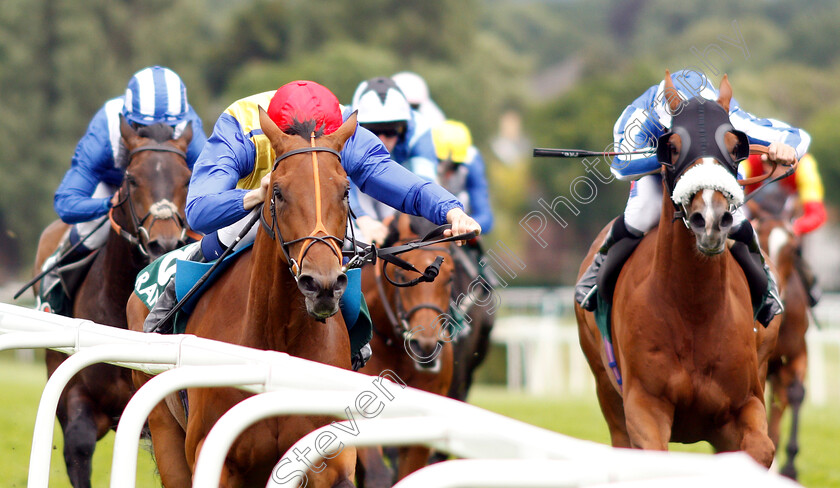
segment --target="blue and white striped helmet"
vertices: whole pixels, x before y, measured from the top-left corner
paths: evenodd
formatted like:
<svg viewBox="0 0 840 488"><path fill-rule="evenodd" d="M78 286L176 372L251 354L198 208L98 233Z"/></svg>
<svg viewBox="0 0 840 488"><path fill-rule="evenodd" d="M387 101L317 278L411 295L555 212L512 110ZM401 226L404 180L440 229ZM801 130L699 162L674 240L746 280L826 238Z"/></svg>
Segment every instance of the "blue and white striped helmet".
<svg viewBox="0 0 840 488"><path fill-rule="evenodd" d="M141 70L134 74L127 86L123 109L123 113L129 121L143 125L149 125L159 123L174 125L182 121L188 112L186 88L179 76L170 69L159 66L153 66Z"/></svg>

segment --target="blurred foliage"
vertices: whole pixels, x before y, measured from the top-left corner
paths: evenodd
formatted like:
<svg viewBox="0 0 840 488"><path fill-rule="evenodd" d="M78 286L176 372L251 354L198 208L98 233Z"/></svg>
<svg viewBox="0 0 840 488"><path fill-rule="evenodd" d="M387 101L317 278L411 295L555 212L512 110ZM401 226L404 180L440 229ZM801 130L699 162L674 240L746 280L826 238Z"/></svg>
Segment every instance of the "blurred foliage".
<svg viewBox="0 0 840 488"><path fill-rule="evenodd" d="M794 3L769 0L687 0L427 0L419 3L399 0L342 1L306 0L184 0L177 2L149 0L51 2L47 0L6 0L0 10L0 125L0 168L7 177L0 179L0 268L24 269L31 260L39 232L55 215L50 202L89 119L106 99L121 94L130 75L146 65L163 64L177 71L187 84L190 100L210 131L219 113L234 100L303 77L328 85L345 104L361 80L405 70L417 71L426 79L433 97L449 117L466 121L485 156L498 222L494 236L528 257L527 281L571 283L583 253L601 227L622 210L628 186L625 182L597 183L597 198L567 214L568 228L550 220L545 236L552 246L543 250L518 224L542 200L569 197L573 179L587 174L579 160L527 160L515 166L502 165L489 148L503 110L520 112L527 137L537 146L601 149L609 145L616 116L643 90L660 80L665 68L699 67L716 85L724 71L730 74L736 97L749 112L803 126L814 135L813 151L820 161L827 189L840 183L840 164L831 145L840 110L840 64L836 47L840 42L840 4L833 0L811 0ZM731 45L739 32L747 50ZM828 191L829 202L840 203L840 197Z"/></svg>

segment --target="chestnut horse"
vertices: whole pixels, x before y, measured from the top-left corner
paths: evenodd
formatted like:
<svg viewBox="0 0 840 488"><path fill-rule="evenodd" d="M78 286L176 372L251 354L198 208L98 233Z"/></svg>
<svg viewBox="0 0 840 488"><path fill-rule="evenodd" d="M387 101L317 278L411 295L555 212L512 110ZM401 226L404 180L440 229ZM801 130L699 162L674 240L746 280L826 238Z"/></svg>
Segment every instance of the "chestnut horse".
<svg viewBox="0 0 840 488"><path fill-rule="evenodd" d="M343 318L338 314L339 300L347 284L347 278L342 269L341 249L347 223L349 182L338 155L346 140L356 131L356 116L352 116L333 134L322 136L314 133L316 121L303 121L289 131L300 135L289 135L281 131L260 107L260 125L278 157L272 171L266 203L260 211L263 221L252 248L241 253L239 258L200 297L187 323L186 333L264 350L273 350L347 369L351 366L350 342ZM163 401L154 409L149 420L155 456L163 485L168 488L191 486L192 473L203 441L219 417L250 394L234 388L188 389L188 413L185 431ZM220 487L264 486L278 460L300 438L334 419L324 416L274 418L263 421L246 430L233 445L226 460ZM355 467L355 449L345 449L337 457L327 460L323 471L307 473L310 487L351 486ZM131 330L141 330L148 311L135 294L126 305ZM139 388L149 377L135 372L135 383Z"/></svg>
<svg viewBox="0 0 840 488"><path fill-rule="evenodd" d="M188 125L179 139L172 139L172 127L162 124L144 127L136 131L121 117L120 131L130 157L122 184L118 191L119 202L112 208L110 216L112 229L103 248L94 259L73 300L71 316L126 329L125 304L133 289L135 276L150 260L179 246L188 234L183 216L190 171L187 165L185 153L192 136L192 127ZM129 370L106 364L99 364L85 368L68 383L60 398L57 413L64 435L64 456L70 481L75 488L90 486L91 460L96 442L114 427L134 390ZM36 258L35 273L39 272L43 263L57 248L71 226L56 220L46 228L40 238ZM58 352L46 350L48 376L68 357Z"/></svg>
<svg viewBox="0 0 840 488"><path fill-rule="evenodd" d="M409 386L444 396L449 389L453 371L453 353L447 323L452 320L448 315L454 269L449 245L423 247L400 256L417 269L424 270L439 258L443 258L438 275L433 282L418 283L408 287L398 287L390 283L383 275L402 285L412 278L395 266L385 267L385 261L381 260L374 266L363 267L362 285L374 325L374 334L371 344L373 354L368 363L360 372L374 376L387 369L395 372ZM391 221L385 220L390 232L385 241L385 246L404 244L423 236L436 227L425 219L398 213ZM380 486L391 486L390 475L381 460L381 451L377 448L366 448L359 451L360 463L363 469L358 474L365 487ZM398 448L397 478L401 479L427 464L430 448L419 446Z"/></svg>
<svg viewBox="0 0 840 488"><path fill-rule="evenodd" d="M769 421L769 434L775 445L779 446L781 417L789 404L792 411L790 431L786 449L787 459L781 471L786 476L796 480L797 472L793 461L798 451L798 435L799 415L805 393L804 382L807 369L807 346L805 337L809 324L807 291L795 263L800 258L800 239L792 231L789 218L774 216L750 206L752 215L758 217L753 221L762 246L776 266L781 294L785 309L782 317L777 344L769 359L768 380L772 388Z"/></svg>
<svg viewBox="0 0 840 488"><path fill-rule="evenodd" d="M693 443L706 439L717 452L743 450L768 468L774 457L774 445L768 435L764 396L767 361L778 334L778 317L765 330L754 318L747 278L725 244L732 222L731 207L738 204L740 187L723 159L740 160L747 136L730 130L723 135L719 156L709 157L710 146L703 146L704 133L685 130L695 124L706 131L705 136L715 134L714 120L725 130L732 91L726 77L722 80L718 103L694 98L681 103L669 74L665 74L665 91L677 130L660 139L660 160L671 161L663 166L663 199L659 224L641 241L619 274L612 302L612 333L614 361L597 326L594 314L575 305L581 345L596 380L598 398L614 446L666 450L669 442ZM606 233L606 227L592 246L579 272L586 270ZM684 213L684 220L675 218L673 197L677 198ZM706 150L696 158L692 155L696 146ZM681 131L691 138L688 143L680 138ZM678 158L684 149L687 156Z"/></svg>

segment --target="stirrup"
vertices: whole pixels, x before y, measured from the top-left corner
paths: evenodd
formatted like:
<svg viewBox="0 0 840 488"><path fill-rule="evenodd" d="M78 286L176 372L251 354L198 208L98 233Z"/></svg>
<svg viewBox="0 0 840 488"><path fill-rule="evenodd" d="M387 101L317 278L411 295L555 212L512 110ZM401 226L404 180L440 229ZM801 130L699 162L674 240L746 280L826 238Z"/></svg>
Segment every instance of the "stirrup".
<svg viewBox="0 0 840 488"><path fill-rule="evenodd" d="M356 372L363 368L372 356L372 350L369 343L363 346L358 352L351 357L351 362L352 370Z"/></svg>

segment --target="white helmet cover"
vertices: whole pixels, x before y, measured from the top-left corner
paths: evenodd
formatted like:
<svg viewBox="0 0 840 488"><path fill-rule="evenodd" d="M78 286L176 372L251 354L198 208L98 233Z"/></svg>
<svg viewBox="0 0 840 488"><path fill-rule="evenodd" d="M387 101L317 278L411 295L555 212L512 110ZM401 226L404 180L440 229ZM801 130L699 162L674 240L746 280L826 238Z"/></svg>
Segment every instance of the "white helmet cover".
<svg viewBox="0 0 840 488"><path fill-rule="evenodd" d="M392 76L393 80L401 90L410 104L416 106L422 105L430 100L430 96L428 86L422 77L413 72L407 71L403 71Z"/></svg>
<svg viewBox="0 0 840 488"><path fill-rule="evenodd" d="M392 79L385 77L377 77L362 82L357 88L352 101L352 109L358 111L358 123L363 124L406 121L411 119L411 108L405 96Z"/></svg>

